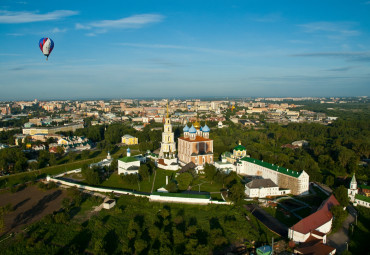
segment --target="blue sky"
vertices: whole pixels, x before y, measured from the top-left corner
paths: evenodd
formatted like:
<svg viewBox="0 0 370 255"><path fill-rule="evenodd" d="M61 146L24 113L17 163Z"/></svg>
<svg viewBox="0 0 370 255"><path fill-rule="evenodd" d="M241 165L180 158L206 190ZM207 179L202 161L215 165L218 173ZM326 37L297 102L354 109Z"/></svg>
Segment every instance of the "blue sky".
<svg viewBox="0 0 370 255"><path fill-rule="evenodd" d="M154 1L127 0L121 1L44 1L1 0L0 5L0 100L44 99L112 98L145 97L268 96L353 96L370 95L370 1L293 0L289 1L240 0ZM54 40L55 46L47 62L38 47L40 37L49 37Z"/></svg>

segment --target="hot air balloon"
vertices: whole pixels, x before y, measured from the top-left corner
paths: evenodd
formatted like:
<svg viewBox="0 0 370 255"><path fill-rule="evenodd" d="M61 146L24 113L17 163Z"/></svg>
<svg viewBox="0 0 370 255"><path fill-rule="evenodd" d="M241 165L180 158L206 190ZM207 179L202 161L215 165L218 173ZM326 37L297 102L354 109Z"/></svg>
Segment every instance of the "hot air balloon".
<svg viewBox="0 0 370 255"><path fill-rule="evenodd" d="M44 55L47 57L46 60L48 60L48 56L49 56L52 51L54 47L54 43L52 39L50 38L41 38L39 42L39 46Z"/></svg>

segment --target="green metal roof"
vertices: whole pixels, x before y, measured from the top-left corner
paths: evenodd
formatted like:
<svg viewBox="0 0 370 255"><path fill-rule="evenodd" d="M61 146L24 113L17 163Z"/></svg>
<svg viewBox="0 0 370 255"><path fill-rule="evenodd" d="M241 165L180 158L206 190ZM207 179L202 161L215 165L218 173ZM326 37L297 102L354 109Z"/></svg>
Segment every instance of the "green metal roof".
<svg viewBox="0 0 370 255"><path fill-rule="evenodd" d="M240 145L238 145L233 149L235 150L237 150L242 151L247 149L242 145L238 144Z"/></svg>
<svg viewBox="0 0 370 255"><path fill-rule="evenodd" d="M370 186L364 185L360 185L358 186L362 189L369 189L370 191Z"/></svg>
<svg viewBox="0 0 370 255"><path fill-rule="evenodd" d="M181 193L171 193L157 192L153 192L152 195L157 195L161 196L174 197L193 198L206 199L210 199L210 195L199 194Z"/></svg>
<svg viewBox="0 0 370 255"><path fill-rule="evenodd" d="M131 157L127 157L121 158L119 160L126 163L132 162L139 161L137 158L133 157L129 156Z"/></svg>
<svg viewBox="0 0 370 255"><path fill-rule="evenodd" d="M284 174L297 178L300 176L301 172L299 172L275 165L259 160L249 157L245 157L240 160L242 160L251 163L253 163L266 168L276 171L280 173Z"/></svg>
<svg viewBox="0 0 370 255"><path fill-rule="evenodd" d="M232 153L228 151L227 151L223 153L222 152L222 156L229 157L231 157Z"/></svg>
<svg viewBox="0 0 370 255"><path fill-rule="evenodd" d="M356 194L355 197L356 199L364 201L370 203L370 197L364 196L365 195Z"/></svg>

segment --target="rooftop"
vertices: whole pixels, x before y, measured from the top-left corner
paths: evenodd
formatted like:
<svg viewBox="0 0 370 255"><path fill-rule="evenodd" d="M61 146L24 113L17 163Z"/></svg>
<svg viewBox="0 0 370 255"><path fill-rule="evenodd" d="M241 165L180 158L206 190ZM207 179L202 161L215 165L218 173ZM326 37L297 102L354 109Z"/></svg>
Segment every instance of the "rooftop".
<svg viewBox="0 0 370 255"><path fill-rule="evenodd" d="M262 188L274 187L278 187L278 185L274 183L271 179L255 179L245 185L249 188L259 188L264 187Z"/></svg>
<svg viewBox="0 0 370 255"><path fill-rule="evenodd" d="M129 156L131 157L126 157L118 159L119 160L126 163L138 161L140 160L134 157Z"/></svg>
<svg viewBox="0 0 370 255"><path fill-rule="evenodd" d="M284 174L297 178L301 175L302 172L299 172L292 170L287 169L283 167L278 166L273 164L249 157L245 157L240 160L242 160L251 163L253 163L261 166L278 172Z"/></svg>
<svg viewBox="0 0 370 255"><path fill-rule="evenodd" d="M237 150L242 151L247 149L242 145L238 144L240 145L238 145L233 149L235 150Z"/></svg>
<svg viewBox="0 0 370 255"><path fill-rule="evenodd" d="M330 221L333 216L330 210L332 206L339 205L339 203L334 196L335 195L331 195L327 200L325 200L316 212L304 218L290 228L294 231L297 231L301 233L306 234L315 230L319 227Z"/></svg>
<svg viewBox="0 0 370 255"><path fill-rule="evenodd" d="M365 195L356 194L355 197L356 199L370 203L370 197L364 196Z"/></svg>

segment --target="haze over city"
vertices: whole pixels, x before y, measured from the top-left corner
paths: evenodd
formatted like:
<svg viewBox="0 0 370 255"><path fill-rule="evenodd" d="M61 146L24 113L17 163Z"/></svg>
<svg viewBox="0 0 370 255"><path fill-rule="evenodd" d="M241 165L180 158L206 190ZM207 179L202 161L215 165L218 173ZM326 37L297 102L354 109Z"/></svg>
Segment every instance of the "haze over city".
<svg viewBox="0 0 370 255"><path fill-rule="evenodd" d="M159 97L250 96L356 96L369 95L370 37L369 1L113 1L108 3L93 1L86 2L66 1L56 3L48 1L17 1L3 0L0 5L0 100L102 98ZM51 37L56 44L47 62L38 47L38 40L42 37Z"/></svg>

